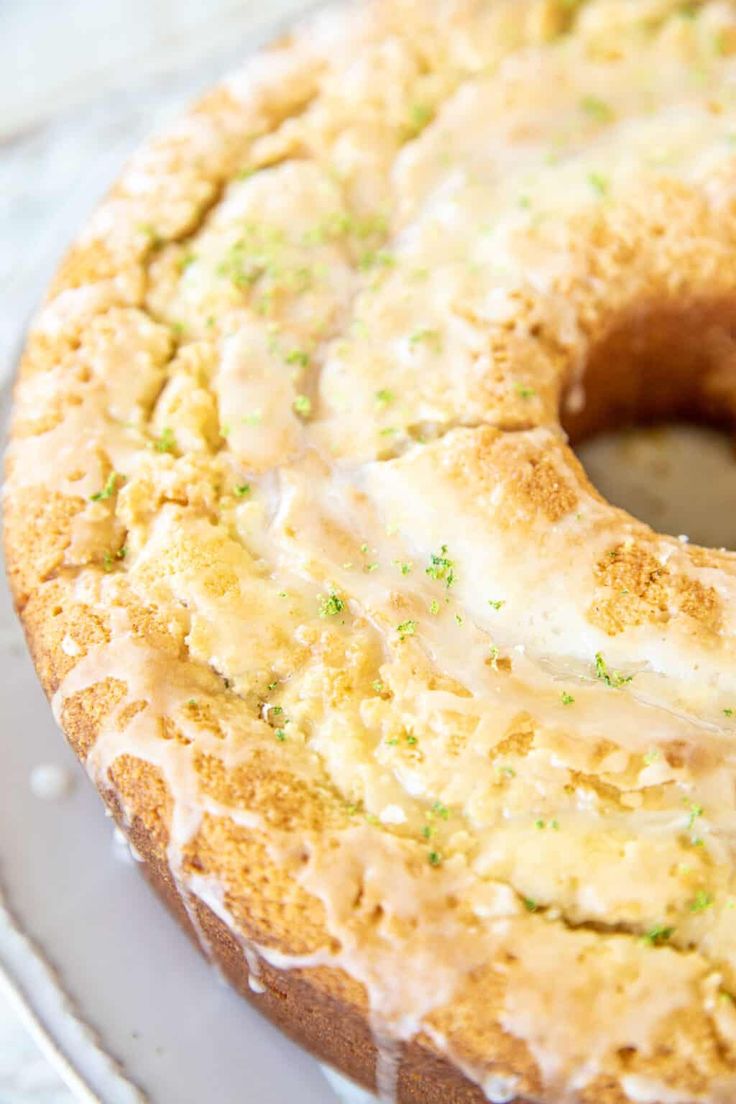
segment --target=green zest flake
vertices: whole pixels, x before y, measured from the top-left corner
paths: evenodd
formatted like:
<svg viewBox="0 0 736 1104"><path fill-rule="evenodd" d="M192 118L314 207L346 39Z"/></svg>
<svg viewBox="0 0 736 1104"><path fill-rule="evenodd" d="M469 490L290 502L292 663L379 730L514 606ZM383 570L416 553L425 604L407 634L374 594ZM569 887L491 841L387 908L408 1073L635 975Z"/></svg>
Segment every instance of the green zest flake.
<svg viewBox="0 0 736 1104"><path fill-rule="evenodd" d="M646 766L650 766L660 758L660 753L658 749L654 749L644 755L644 762Z"/></svg>
<svg viewBox="0 0 736 1104"><path fill-rule="evenodd" d="M417 745L418 741L417 737L411 732L407 734L406 739L407 744L412 747Z"/></svg>
<svg viewBox="0 0 736 1104"><path fill-rule="evenodd" d="M284 728L280 728L275 730L275 736L277 740L281 742L285 741L287 737Z"/></svg>
<svg viewBox="0 0 736 1104"><path fill-rule="evenodd" d="M306 351L298 349L294 349L286 355L285 359L286 365L297 365L301 367L307 367L310 362L310 355Z"/></svg>
<svg viewBox="0 0 736 1104"><path fill-rule="evenodd" d="M431 813L439 817L444 820L448 820L450 815L450 809L438 800L432 806Z"/></svg>
<svg viewBox="0 0 736 1104"><path fill-rule="evenodd" d="M599 196L604 197L608 195L610 187L610 181L605 175L599 172L591 172L588 177L589 183L593 189Z"/></svg>
<svg viewBox="0 0 736 1104"><path fill-rule="evenodd" d="M435 111L430 105L423 103L416 103L411 106L409 113L409 121L404 129L404 133L406 140L416 138L434 118Z"/></svg>
<svg viewBox="0 0 736 1104"><path fill-rule="evenodd" d="M456 612L455 616L455 620L458 625L458 626L462 626L464 624L464 620L462 616Z"/></svg>
<svg viewBox="0 0 736 1104"><path fill-rule="evenodd" d="M244 497L248 495L251 491L251 487L249 483L235 485L234 492L237 497Z"/></svg>
<svg viewBox="0 0 736 1104"><path fill-rule="evenodd" d="M496 769L502 774L509 778L514 778L516 775L516 771L512 767L508 766L502 766Z"/></svg>
<svg viewBox="0 0 736 1104"><path fill-rule="evenodd" d="M497 612L505 605L505 600L488 600L488 605Z"/></svg>
<svg viewBox="0 0 736 1104"><path fill-rule="evenodd" d="M555 819L553 819L550 823L550 827L555 831L559 831L560 827L559 822Z"/></svg>
<svg viewBox="0 0 736 1104"><path fill-rule="evenodd" d="M585 95L580 102L580 106L583 111L598 122L602 123L611 121L614 117L614 113L610 106L605 101L594 95Z"/></svg>
<svg viewBox="0 0 736 1104"><path fill-rule="evenodd" d="M429 607L429 612L434 616L438 615L440 610L440 606L439 602L435 599L433 599Z"/></svg>
<svg viewBox="0 0 736 1104"><path fill-rule="evenodd" d="M574 704L575 700L574 696L564 690L561 694L561 701L564 706L568 706Z"/></svg>
<svg viewBox="0 0 736 1104"><path fill-rule="evenodd" d="M397 560L393 561L394 566L398 567L402 575L406 576L412 571L413 567L413 563Z"/></svg>
<svg viewBox="0 0 736 1104"><path fill-rule="evenodd" d="M197 254L190 250L188 250L178 259L178 268L180 273L185 272L188 267L197 261L198 258Z"/></svg>
<svg viewBox="0 0 736 1104"><path fill-rule="evenodd" d="M523 900L524 906L528 912L536 912L538 908L538 904L535 900L531 898L525 897Z"/></svg>
<svg viewBox="0 0 736 1104"><path fill-rule="evenodd" d="M442 857L440 853L436 851L431 851L428 855L428 860L430 865L434 867L441 865Z"/></svg>
<svg viewBox="0 0 736 1104"><path fill-rule="evenodd" d="M278 680L268 683L267 688L270 692L276 689L278 685Z"/></svg>
<svg viewBox="0 0 736 1104"><path fill-rule="evenodd" d="M107 551L103 554L103 567L106 572L111 571L116 561L121 561L127 556L127 550L126 546L123 546L114 553Z"/></svg>
<svg viewBox="0 0 736 1104"><path fill-rule="evenodd" d="M421 834L424 839L429 839L436 834L436 830L432 826L424 825L421 830Z"/></svg>
<svg viewBox="0 0 736 1104"><path fill-rule="evenodd" d="M375 394L376 402L381 406L386 406L395 401L395 394L389 389L379 389Z"/></svg>
<svg viewBox="0 0 736 1104"><path fill-rule="evenodd" d="M432 352L439 353L442 348L442 338L440 332L436 329L421 329L410 336L409 343L412 348L422 344L426 345Z"/></svg>
<svg viewBox="0 0 736 1104"><path fill-rule="evenodd" d="M535 389L526 385L521 383L517 383L515 389L519 396L524 399L529 399L535 397L536 393Z"/></svg>
<svg viewBox="0 0 736 1104"><path fill-rule="evenodd" d="M118 481L124 478L117 473L113 471L109 475L103 488L90 496L90 501L95 502L107 500L113 496L117 488Z"/></svg>
<svg viewBox="0 0 736 1104"><path fill-rule="evenodd" d="M321 599L319 607L319 616L325 618L339 615L345 609L345 603L343 599L339 597L336 593L332 592L329 596Z"/></svg>
<svg viewBox="0 0 736 1104"><path fill-rule="evenodd" d="M163 429L160 436L152 443L155 450L161 453L167 453L172 452L176 445L174 434L172 429L167 427Z"/></svg>
<svg viewBox="0 0 736 1104"><path fill-rule="evenodd" d="M534 823L535 829L542 830L546 828L546 824L545 820L540 818L535 821Z"/></svg>
<svg viewBox="0 0 736 1104"><path fill-rule="evenodd" d="M393 254L386 250L365 250L359 259L358 265L361 271L367 271L378 268L392 268L396 263Z"/></svg>
<svg viewBox="0 0 736 1104"><path fill-rule="evenodd" d="M310 415L312 410L312 403L310 398L304 394L300 394L295 397L293 404L294 411L300 416L307 419Z"/></svg>
<svg viewBox="0 0 736 1104"><path fill-rule="evenodd" d="M605 683L609 687L618 689L633 680L633 676L625 676L616 671L609 672L607 665L601 653L600 652L595 654L595 667L596 677Z"/></svg>
<svg viewBox="0 0 736 1104"><path fill-rule="evenodd" d="M697 913L703 912L712 907L714 903L714 899L711 894L701 890L696 895L690 905L690 913Z"/></svg>
<svg viewBox="0 0 736 1104"><path fill-rule="evenodd" d="M396 630L399 636L399 639L403 641L406 638L415 635L418 624L418 622L414 620L406 620L398 625Z"/></svg>
<svg viewBox="0 0 736 1104"><path fill-rule="evenodd" d="M698 804L692 803L689 808L689 816L687 824L687 829L692 830L697 819L703 815L704 811L703 807Z"/></svg>
<svg viewBox="0 0 736 1104"><path fill-rule="evenodd" d="M398 746L399 741L397 737L392 737L394 738L390 738L387 742L388 746Z"/></svg>
<svg viewBox="0 0 736 1104"><path fill-rule="evenodd" d="M447 557L447 545L442 545L439 554L432 554L429 566L425 569L427 575L436 580L444 580L448 589L453 586L456 580L454 562Z"/></svg>
<svg viewBox="0 0 736 1104"><path fill-rule="evenodd" d="M731 706L723 709L723 714L728 718L732 718L734 715L734 710Z"/></svg>
<svg viewBox="0 0 736 1104"><path fill-rule="evenodd" d="M152 245L159 245L163 240L156 228L151 223L143 223L138 226L138 230L149 238Z"/></svg>
<svg viewBox="0 0 736 1104"><path fill-rule="evenodd" d="M377 679L372 682L372 688L376 694L381 694L384 689L384 685L381 679Z"/></svg>
<svg viewBox="0 0 736 1104"><path fill-rule="evenodd" d="M667 942L674 933L675 928L659 924L654 926L642 937L642 941L652 946L658 946Z"/></svg>

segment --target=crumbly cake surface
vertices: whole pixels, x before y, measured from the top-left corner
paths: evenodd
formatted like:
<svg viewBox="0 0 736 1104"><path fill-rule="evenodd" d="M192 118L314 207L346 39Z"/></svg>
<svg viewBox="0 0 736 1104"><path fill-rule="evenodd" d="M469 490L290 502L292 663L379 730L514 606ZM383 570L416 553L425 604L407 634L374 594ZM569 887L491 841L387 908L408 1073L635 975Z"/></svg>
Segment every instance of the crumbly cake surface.
<svg viewBox="0 0 736 1104"><path fill-rule="evenodd" d="M559 424L578 437L611 421L684 412L726 423L736 420L736 355L732 322L736 259L736 3L636 0L372 0L324 12L220 85L167 134L135 156L66 259L30 334L18 384L4 508L11 581L37 667L60 722L96 783L182 896L207 950L209 915L234 932L257 993L278 970L368 1020L378 1047L376 1082L385 1099L434 1100L430 1073L402 1074L402 1045L415 1040L459 1071L446 1101L723 1104L736 1098L736 885L734 879L736 704L736 559L653 531L603 500L590 485Z"/></svg>

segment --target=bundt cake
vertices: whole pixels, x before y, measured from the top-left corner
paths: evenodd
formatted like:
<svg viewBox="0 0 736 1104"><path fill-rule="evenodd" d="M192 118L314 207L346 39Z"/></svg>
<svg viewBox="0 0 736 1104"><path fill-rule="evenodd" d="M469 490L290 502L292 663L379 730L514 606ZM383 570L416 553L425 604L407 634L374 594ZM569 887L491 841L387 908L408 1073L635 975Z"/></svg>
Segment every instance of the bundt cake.
<svg viewBox="0 0 736 1104"><path fill-rule="evenodd" d="M230 77L133 159L67 256L30 331L20 370L7 468L5 536L12 587L34 660L58 721L173 912L232 983L287 1032L355 1080L400 1103L733 1104L736 1093L736 556L658 533L604 500L590 484L570 445L608 426L679 418L736 426L736 1L723 0L370 0L324 10Z"/></svg>

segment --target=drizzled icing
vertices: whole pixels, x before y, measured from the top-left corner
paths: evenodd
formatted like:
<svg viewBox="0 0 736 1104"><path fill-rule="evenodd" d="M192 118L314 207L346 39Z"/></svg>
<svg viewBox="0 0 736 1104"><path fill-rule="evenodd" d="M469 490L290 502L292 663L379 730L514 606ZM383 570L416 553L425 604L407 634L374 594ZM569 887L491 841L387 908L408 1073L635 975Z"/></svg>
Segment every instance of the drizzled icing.
<svg viewBox="0 0 736 1104"><path fill-rule="evenodd" d="M736 104L733 7L713 2L689 20L671 3L648 4L644 27L606 0L584 3L574 35L562 37L570 5L522 0L448 4L447 25L408 0L386 0L332 21L285 45L273 72L291 72L292 100L262 64L223 90L223 137L193 118L189 167L179 146L145 157L89 233L123 249L128 202L151 190L149 222L168 244L153 243L145 306L116 294L62 292L40 317L35 340L64 342L64 355L20 385L9 500L41 487L76 505L55 568L67 592L55 717L71 732L89 694L100 695L86 765L101 790L114 791L128 821L141 819L161 844L196 934L214 959L197 905L204 902L239 938L255 995L268 984L260 962L282 969L344 970L362 993L377 1045L376 1088L385 1102L398 1098L403 1046L418 1035L476 1082L490 1100L589 1101L599 1083L617 1083L631 1100L725 1103L734 1097L736 946L733 873L736 570L733 561L657 535L599 499L572 458L556 419L563 392L584 408L586 349L638 295L723 294L733 286L730 117ZM221 197L196 176L222 137ZM167 207L159 182L171 155L181 196ZM234 121L250 111L241 161L233 162ZM678 1065L686 1029L699 1041ZM191 210L214 204L193 230Z"/></svg>

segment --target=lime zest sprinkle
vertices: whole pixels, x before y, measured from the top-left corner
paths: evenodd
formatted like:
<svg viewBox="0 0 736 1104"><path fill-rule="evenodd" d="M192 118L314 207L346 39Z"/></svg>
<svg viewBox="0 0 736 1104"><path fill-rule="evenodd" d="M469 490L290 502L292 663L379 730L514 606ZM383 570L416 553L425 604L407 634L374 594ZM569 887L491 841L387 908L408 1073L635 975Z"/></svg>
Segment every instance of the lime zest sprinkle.
<svg viewBox="0 0 736 1104"><path fill-rule="evenodd" d="M345 609L345 603L343 599L333 591L329 595L320 599L319 608L319 616L325 618L339 615Z"/></svg>
<svg viewBox="0 0 736 1104"><path fill-rule="evenodd" d="M116 493L118 481L122 481L125 478L115 471L111 471L102 489L95 493L89 496L89 500L93 502L104 501L112 497Z"/></svg>
<svg viewBox="0 0 736 1104"><path fill-rule="evenodd" d="M427 575L436 580L445 581L446 585L448 589L452 587L456 581L455 568L454 561L447 557L448 548L447 545L442 544L439 554L432 554L430 558L430 564L425 570Z"/></svg>
<svg viewBox="0 0 736 1104"><path fill-rule="evenodd" d="M617 671L609 671L607 664L600 652L595 654L595 671L596 677L612 688L619 689L624 685L632 682L634 675L625 676Z"/></svg>
<svg viewBox="0 0 736 1104"><path fill-rule="evenodd" d="M581 99L580 104L581 109L592 118L601 123L610 122L614 117L614 113L610 105L598 96L587 94Z"/></svg>
<svg viewBox="0 0 736 1104"><path fill-rule="evenodd" d="M310 360L310 354L304 350L298 349L293 349L285 356L285 363L288 365L297 365L301 367L308 367Z"/></svg>
<svg viewBox="0 0 736 1104"><path fill-rule="evenodd" d="M703 912L712 907L714 903L714 899L713 895L703 890L699 890L690 905L690 913L697 913Z"/></svg>
<svg viewBox="0 0 736 1104"><path fill-rule="evenodd" d="M307 395L299 394L294 398L293 405L294 410L301 418L307 418L311 415L312 409L312 401Z"/></svg>
<svg viewBox="0 0 736 1104"><path fill-rule="evenodd" d="M164 453L169 453L173 451L176 446L175 436L173 430L169 427L165 427L158 438L154 440L153 447L157 452Z"/></svg>
<svg viewBox="0 0 736 1104"><path fill-rule="evenodd" d="M669 941L676 928L660 924L655 924L649 931L642 936L642 941L652 946L659 946Z"/></svg>
<svg viewBox="0 0 736 1104"><path fill-rule="evenodd" d="M442 336L439 330L430 328L425 328L415 331L409 338L409 344L412 349L423 344L433 352L438 354L442 349Z"/></svg>
<svg viewBox="0 0 736 1104"><path fill-rule="evenodd" d="M590 185L599 196L604 197L609 194L610 186L609 178L600 172L594 171L588 174L588 180Z"/></svg>

